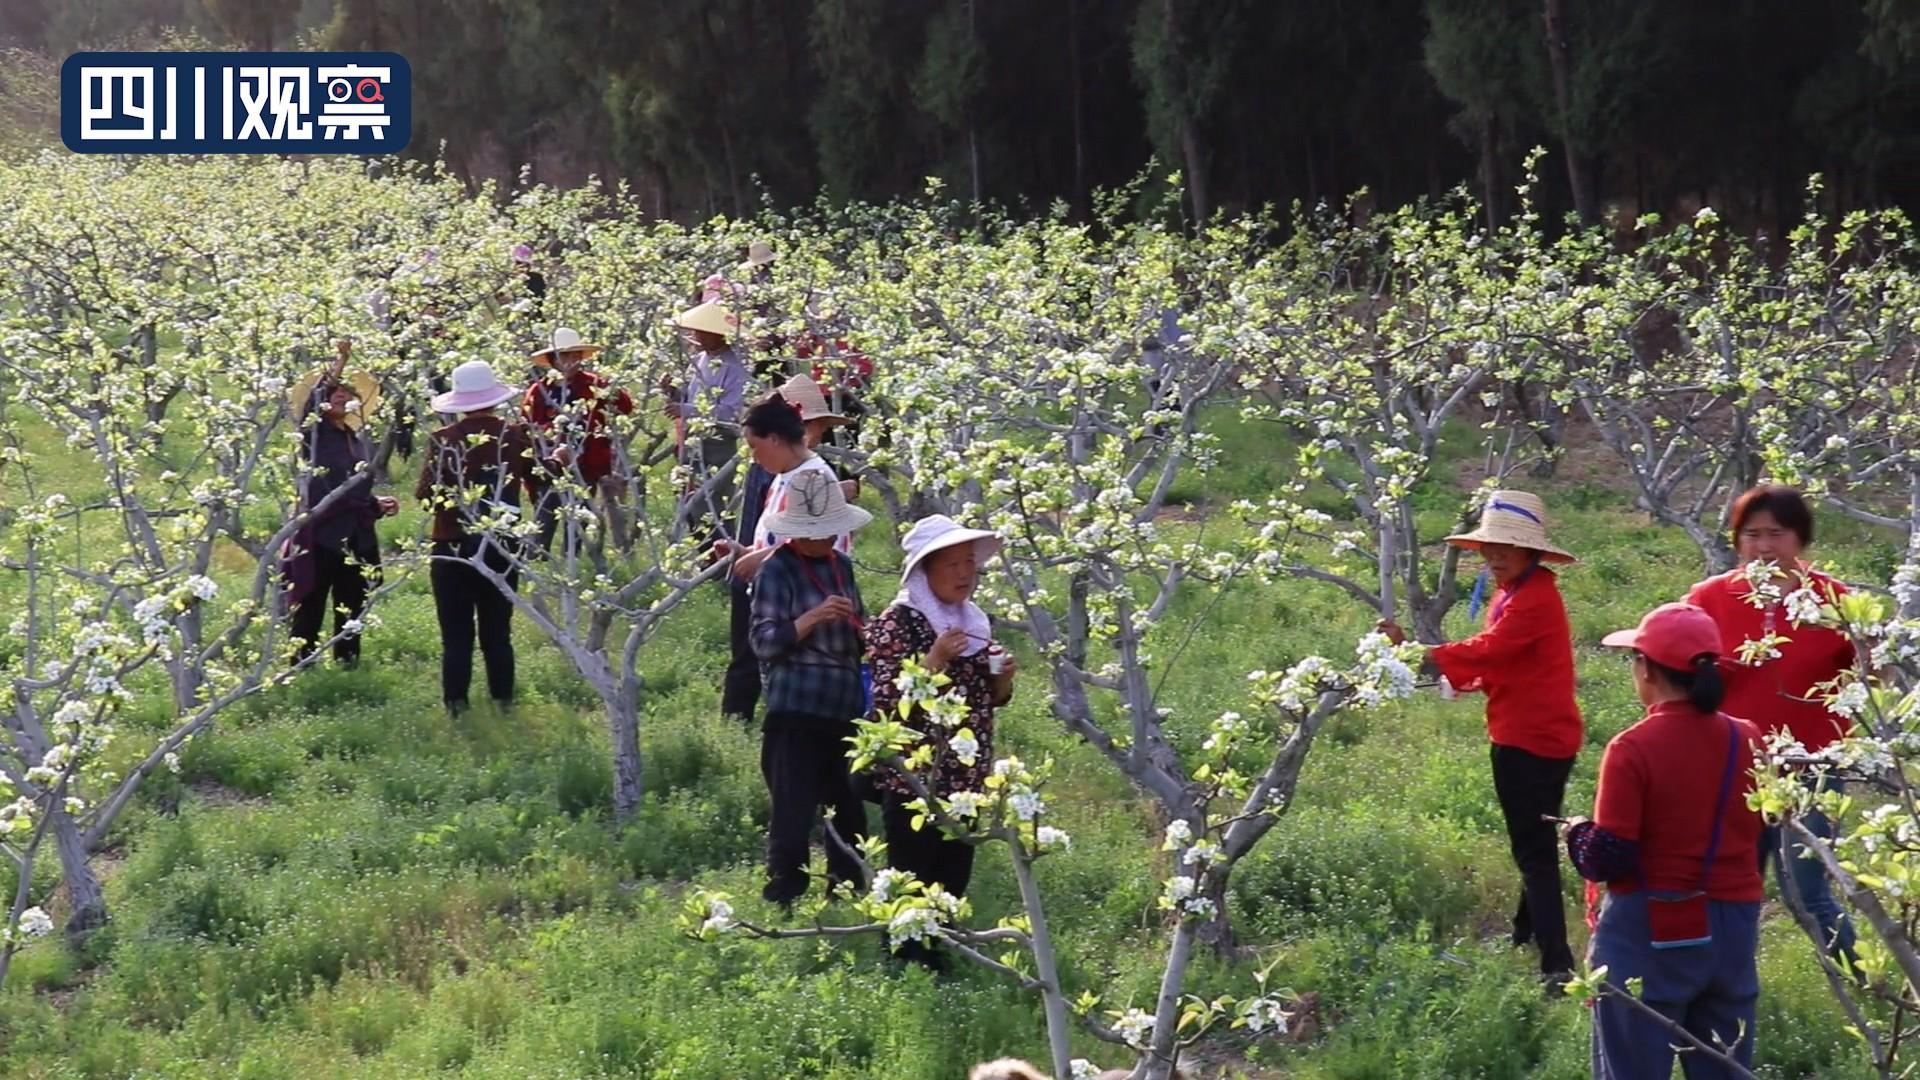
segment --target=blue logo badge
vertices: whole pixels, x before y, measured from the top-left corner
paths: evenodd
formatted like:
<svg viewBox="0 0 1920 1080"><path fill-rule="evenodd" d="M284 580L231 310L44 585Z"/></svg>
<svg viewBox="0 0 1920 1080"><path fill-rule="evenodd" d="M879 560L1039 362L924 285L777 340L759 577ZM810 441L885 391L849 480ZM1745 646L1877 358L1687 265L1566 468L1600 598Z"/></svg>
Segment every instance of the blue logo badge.
<svg viewBox="0 0 1920 1080"><path fill-rule="evenodd" d="M80 153L341 153L380 155L400 152L411 139L411 67L400 54L385 52L89 52L70 55L61 71L62 139L68 149Z"/></svg>

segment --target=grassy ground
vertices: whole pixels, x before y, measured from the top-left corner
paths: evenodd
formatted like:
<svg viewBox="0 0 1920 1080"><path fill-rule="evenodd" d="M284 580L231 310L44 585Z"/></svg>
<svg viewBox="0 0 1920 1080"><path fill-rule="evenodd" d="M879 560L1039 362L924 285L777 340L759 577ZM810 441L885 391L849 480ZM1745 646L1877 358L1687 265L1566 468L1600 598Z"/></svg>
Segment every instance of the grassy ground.
<svg viewBox="0 0 1920 1080"><path fill-rule="evenodd" d="M716 689L727 651L725 597L714 588L676 616L646 653L646 807L630 830L611 829L605 741L591 697L558 652L519 626L521 705L451 721L437 708L437 640L423 578L393 600L357 674L323 670L235 710L185 755L181 773L148 784L107 862L114 921L80 956L49 939L23 953L0 997L0 1075L11 1077L707 1077L959 1078L971 1062L1005 1053L1045 1055L1036 1004L985 973L937 979L889 964L876 945L687 941L674 925L688 883L732 891L749 917L768 917L756 895L764 810L755 734L718 718ZM1295 1039L1223 1043L1208 1055L1254 1077L1584 1077L1588 1019L1579 1002L1545 1000L1502 935L1516 885L1491 791L1478 703L1431 698L1335 724L1311 755L1296 808L1237 876L1231 907L1243 936L1285 985L1318 1001ZM1150 997L1159 940L1157 824L1122 781L1046 715L1029 663L1028 688L1002 716L1003 744L1022 755L1052 754L1064 764L1050 800L1075 847L1040 866L1071 982L1120 1003ZM1569 806L1590 807L1600 746L1638 715L1624 668L1591 644L1695 579L1699 558L1678 533L1654 529L1591 478L1545 488L1561 541L1587 559L1562 576L1577 638L1589 737L1574 774ZM1290 583L1240 592L1221 604L1165 684L1177 729L1241 704L1245 670L1283 666L1307 652L1342 653L1371 617L1325 586ZM1763 1076L1844 1078L1869 1075L1797 932L1770 907L1763 945L1759 1057ZM1227 465L1185 495L1204 504L1265 490L1288 468L1263 431L1229 430ZM1881 568L1887 541L1837 523L1818 551L1850 572ZM1017 904L1007 866L990 850L975 875L974 904L990 920ZM1246 988L1249 971L1206 962L1193 981L1201 994ZM1437 536L1457 495L1437 484L1427 511ZM898 564L877 533L861 550L875 568ZM876 570L862 576L873 607L894 591ZM1084 1039L1075 1052L1109 1062L1114 1056Z"/></svg>

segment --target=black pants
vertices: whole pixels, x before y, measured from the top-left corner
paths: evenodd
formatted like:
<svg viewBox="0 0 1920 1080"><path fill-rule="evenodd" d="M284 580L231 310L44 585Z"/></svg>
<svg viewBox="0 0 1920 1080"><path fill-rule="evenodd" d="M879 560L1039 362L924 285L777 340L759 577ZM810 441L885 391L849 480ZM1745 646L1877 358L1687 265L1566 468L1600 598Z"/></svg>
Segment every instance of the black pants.
<svg viewBox="0 0 1920 1080"><path fill-rule="evenodd" d="M790 713L768 713L763 734L761 766L772 799L767 855L768 880L762 895L775 903L789 903L808 891L807 866L810 833L823 804L829 810L829 821L840 840L851 847L865 837L865 806L855 794L849 773L845 739L854 734L852 719L833 720ZM829 883L860 880L858 860L828 836L825 841Z"/></svg>
<svg viewBox="0 0 1920 1080"><path fill-rule="evenodd" d="M489 695L498 702L510 703L514 693L514 654L510 636L513 602L475 567L437 558L431 563L430 577L443 650L443 702L456 710L467 706L476 633L485 668ZM490 545L484 563L517 588L517 573L512 562L499 548ZM479 548L480 540L472 538L455 543L439 542L433 545L434 556L471 557Z"/></svg>
<svg viewBox="0 0 1920 1080"><path fill-rule="evenodd" d="M884 798L882 811L889 863L893 868L913 873L922 882L940 885L955 896L964 895L969 884L974 858L974 846L947 838L936 825L927 821L919 831L912 830L911 821L916 812L905 807L912 797L890 792Z"/></svg>
<svg viewBox="0 0 1920 1080"><path fill-rule="evenodd" d="M1558 836L1554 823L1542 819L1542 815L1561 816L1565 790L1574 759L1549 759L1512 746L1491 745L1492 770L1495 789L1507 826L1512 854L1522 876L1522 891L1513 920L1513 941L1517 946L1535 942L1540 950L1542 973L1571 972L1574 961L1567 942Z"/></svg>
<svg viewBox="0 0 1920 1080"><path fill-rule="evenodd" d="M730 623L730 661L725 673L721 709L723 714L748 718L755 714L761 691L761 680L759 662L751 647L749 637L751 622L751 599L748 590L737 583L729 582L731 610Z"/></svg>
<svg viewBox="0 0 1920 1080"><path fill-rule="evenodd" d="M335 609L335 634L341 633L349 620L359 619L364 612L370 576L378 576L378 549L360 550L351 564L346 550L315 546L312 551L315 579L311 589L302 600L290 609L291 635L304 641L295 654L296 663L311 655L322 635L327 610ZM333 658L343 666L358 662L362 637L355 633L342 635L333 646Z"/></svg>

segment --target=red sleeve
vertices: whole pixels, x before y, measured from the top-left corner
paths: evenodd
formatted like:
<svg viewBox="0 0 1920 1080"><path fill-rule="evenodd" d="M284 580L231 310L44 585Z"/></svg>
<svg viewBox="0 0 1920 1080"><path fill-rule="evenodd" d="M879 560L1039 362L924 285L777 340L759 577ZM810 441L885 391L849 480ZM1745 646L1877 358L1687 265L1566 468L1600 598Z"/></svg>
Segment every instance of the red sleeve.
<svg viewBox="0 0 1920 1080"><path fill-rule="evenodd" d="M1497 621L1480 633L1460 641L1437 646L1429 652L1435 666L1457 687L1491 675L1498 675L1531 644L1557 631L1563 623L1552 602L1554 588L1550 585L1544 589L1524 589L1514 594Z"/></svg>
<svg viewBox="0 0 1920 1080"><path fill-rule="evenodd" d="M541 390L540 382L536 381L529 386L523 398L521 412L527 419L544 427L553 419L554 414Z"/></svg>
<svg viewBox="0 0 1920 1080"><path fill-rule="evenodd" d="M621 414L631 414L634 410L635 404L630 394L624 388L616 388L613 393L612 403L614 408Z"/></svg>
<svg viewBox="0 0 1920 1080"><path fill-rule="evenodd" d="M1646 786L1645 775L1637 751L1617 738L1606 748L1599 772L1594 821L1599 828L1619 838L1638 842L1641 838Z"/></svg>

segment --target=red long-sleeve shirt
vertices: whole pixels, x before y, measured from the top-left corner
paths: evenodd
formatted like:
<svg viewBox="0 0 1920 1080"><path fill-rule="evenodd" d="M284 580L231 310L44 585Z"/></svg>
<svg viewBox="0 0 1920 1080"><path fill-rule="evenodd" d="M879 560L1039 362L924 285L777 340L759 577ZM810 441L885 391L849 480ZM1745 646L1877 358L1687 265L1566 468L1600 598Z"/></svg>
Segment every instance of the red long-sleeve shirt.
<svg viewBox="0 0 1920 1080"><path fill-rule="evenodd" d="M1770 611L1748 602L1751 587L1743 572L1737 569L1699 583L1689 593L1686 600L1708 612L1720 628L1726 660L1721 664L1727 692L1723 708L1729 714L1751 720L1768 733L1785 730L1810 751L1816 751L1841 738L1849 728L1846 720L1830 712L1813 687L1833 679L1856 662L1854 648L1847 636L1832 628L1792 625L1778 604ZM1741 642L1763 639L1769 632L1790 639L1779 647L1780 656L1754 665L1739 664L1737 657ZM1830 602L1847 592L1843 584L1822 573L1806 569L1812 587Z"/></svg>
<svg viewBox="0 0 1920 1080"><path fill-rule="evenodd" d="M578 416L568 403L585 399L584 416L577 420L582 432L576 459L583 482L591 487L612 471L613 449L610 437L605 432L607 422L605 412L609 406L621 414L631 414L635 405L625 389L611 388L606 377L577 368L566 381L549 380L544 373L530 385L522 403L522 413L548 439L564 443L569 441L566 433L559 431L556 422L563 412Z"/></svg>
<svg viewBox="0 0 1920 1080"><path fill-rule="evenodd" d="M1746 805L1759 730L1750 721L1703 714L1685 702L1666 702L1651 707L1644 718L1615 737L1606 748L1600 770L1593 823L1602 831L1638 844L1637 870L1632 876L1607 883L1611 892L1630 892L1643 887L1687 892L1699 887L1730 745L1728 722L1734 725L1735 770L1721 814L1721 834L1712 865L1704 876L1709 897L1726 901L1762 900L1762 882L1754 855L1762 827L1759 814Z"/></svg>
<svg viewBox="0 0 1920 1080"><path fill-rule="evenodd" d="M1459 691L1485 691L1489 738L1496 744L1516 747L1542 757L1559 759L1575 757L1582 740L1582 720L1575 697L1574 667L1570 626L1554 572L1539 566L1514 587L1501 587L1489 608L1484 629L1472 637L1435 647L1429 654L1434 664Z"/></svg>

